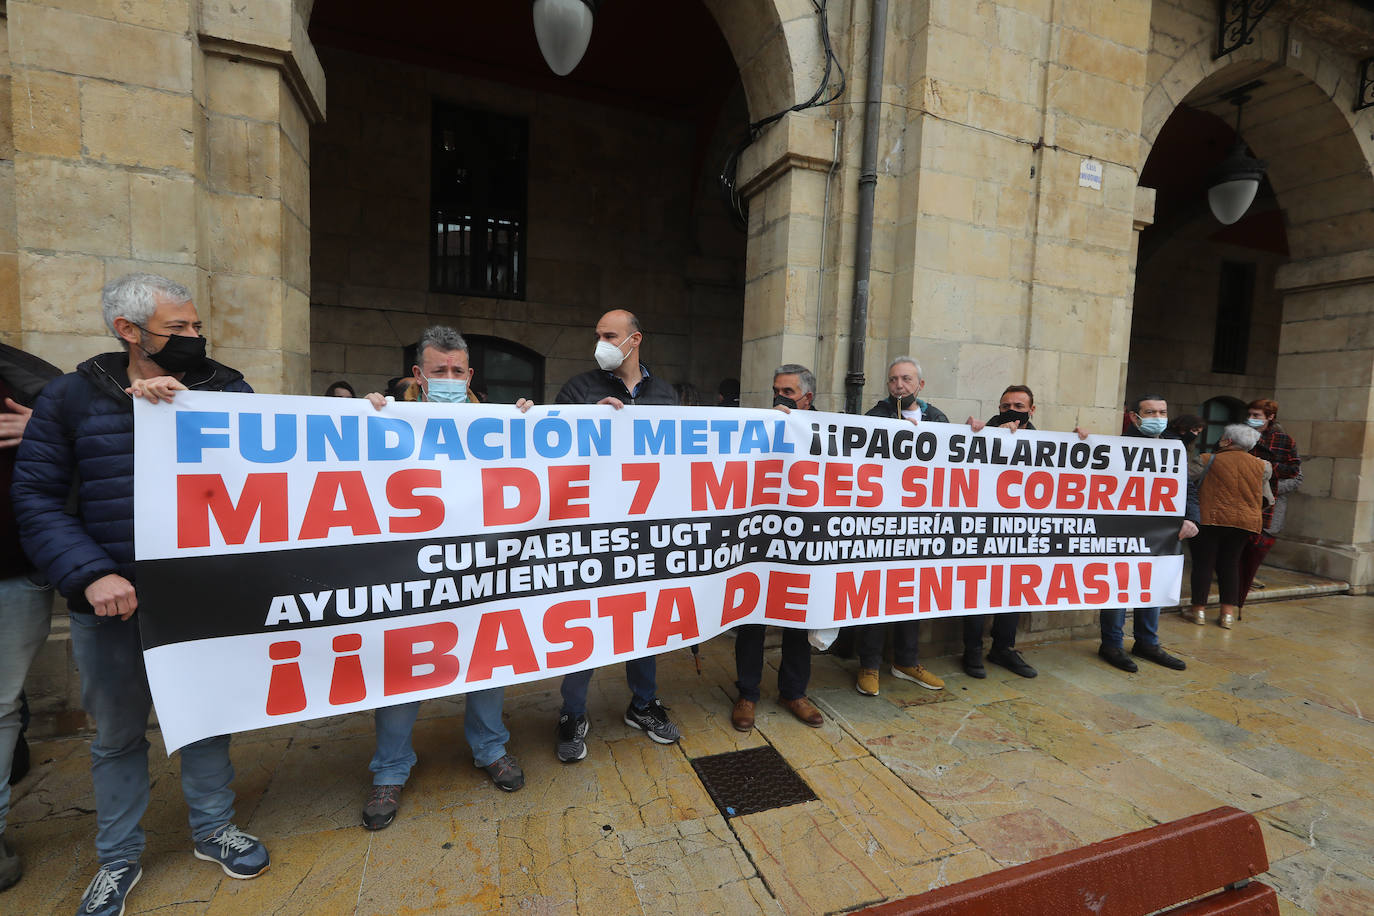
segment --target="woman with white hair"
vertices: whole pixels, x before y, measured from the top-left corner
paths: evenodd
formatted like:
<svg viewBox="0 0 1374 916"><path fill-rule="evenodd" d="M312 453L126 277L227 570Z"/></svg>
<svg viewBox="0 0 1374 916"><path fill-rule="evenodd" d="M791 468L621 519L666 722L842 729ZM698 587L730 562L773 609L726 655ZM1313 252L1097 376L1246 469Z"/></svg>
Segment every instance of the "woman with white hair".
<svg viewBox="0 0 1374 916"><path fill-rule="evenodd" d="M1267 462L1248 454L1259 440L1259 432L1243 423L1225 426L1217 451L1202 463L1199 480L1200 519L1199 532L1192 542L1191 606L1182 616L1202 626L1206 622L1205 607L1215 569L1220 595L1221 612L1218 622L1221 627L1230 629L1239 615L1241 554L1250 536L1262 531L1263 507L1268 495L1272 466Z"/></svg>

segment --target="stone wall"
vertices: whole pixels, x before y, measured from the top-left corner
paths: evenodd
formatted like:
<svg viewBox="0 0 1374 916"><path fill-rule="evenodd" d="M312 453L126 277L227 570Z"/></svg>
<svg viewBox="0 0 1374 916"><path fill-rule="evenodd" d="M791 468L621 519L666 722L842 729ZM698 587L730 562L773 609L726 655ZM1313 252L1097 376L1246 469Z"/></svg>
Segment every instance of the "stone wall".
<svg viewBox="0 0 1374 916"><path fill-rule="evenodd" d="M569 99L334 49L321 49L331 91L331 115L313 137L312 389L319 392L334 379L347 378L358 391L379 390L387 378L403 372L402 352L429 323L450 323L463 332L497 336L526 345L545 357L546 398L551 400L566 379L591 367L595 322L606 309L624 307L636 312L647 331L643 360L669 382L690 381L712 397L721 378L739 375L743 290L744 235L729 226L709 183L727 130L737 131L745 116L739 98L724 116L716 139L699 162L694 159L695 124ZM529 122L527 297L521 301L429 292L429 242L431 105L436 99L524 118Z"/></svg>

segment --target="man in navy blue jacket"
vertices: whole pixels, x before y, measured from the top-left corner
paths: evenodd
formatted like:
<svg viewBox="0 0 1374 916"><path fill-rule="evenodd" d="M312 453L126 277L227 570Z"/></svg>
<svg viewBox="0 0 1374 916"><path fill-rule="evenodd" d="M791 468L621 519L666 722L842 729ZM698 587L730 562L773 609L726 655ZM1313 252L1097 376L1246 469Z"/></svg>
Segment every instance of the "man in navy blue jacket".
<svg viewBox="0 0 1374 916"><path fill-rule="evenodd" d="M165 278L134 273L108 284L101 293L105 322L125 350L95 356L47 386L34 407L15 461L12 501L25 552L71 605L71 642L81 676L83 706L96 722L97 735L91 747L93 785L97 811L96 849L101 866L82 897L81 915L114 916L123 912L125 897L142 875L139 860L146 841L140 823L149 799L147 722L151 705L140 640L134 567L134 398L169 402L183 389L251 392L240 372L206 358L200 320L188 289ZM228 735L189 744L180 750L183 793L188 803L194 856L220 865L231 878L252 878L266 870L270 861L263 843L234 826ZM186 595L187 613L194 613L195 595Z"/></svg>

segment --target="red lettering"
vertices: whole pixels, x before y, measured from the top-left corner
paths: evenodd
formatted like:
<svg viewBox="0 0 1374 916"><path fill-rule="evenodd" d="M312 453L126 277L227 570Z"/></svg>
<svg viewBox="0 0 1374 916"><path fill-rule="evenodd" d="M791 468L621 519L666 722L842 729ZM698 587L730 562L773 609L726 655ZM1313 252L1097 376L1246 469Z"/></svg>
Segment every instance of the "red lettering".
<svg viewBox="0 0 1374 916"><path fill-rule="evenodd" d="M1056 509L1082 509L1085 500L1086 478L1081 474L1070 474L1061 474L1058 483L1058 490L1056 498Z"/></svg>
<svg viewBox="0 0 1374 916"><path fill-rule="evenodd" d="M394 533L417 533L435 530L442 525L445 513L443 499L436 495L425 495L414 493L418 489L439 489L442 485L441 471L437 469L407 469L391 474L387 481L386 492L388 503L394 508L400 510L415 510L417 514L410 516L392 516L389 522L389 532Z"/></svg>
<svg viewBox="0 0 1374 916"><path fill-rule="evenodd" d="M765 602L765 617L769 619L799 622L806 622L806 604L810 575L806 573L775 572L770 573Z"/></svg>
<svg viewBox="0 0 1374 916"><path fill-rule="evenodd" d="M629 515L641 515L646 512L659 482L661 469L657 462L622 464L622 480L628 482L637 482L637 486L628 511Z"/></svg>
<svg viewBox="0 0 1374 916"><path fill-rule="evenodd" d="M782 472L783 462L779 460L759 460L754 465L754 477L751 503L756 506L771 505L779 505L781 501Z"/></svg>
<svg viewBox="0 0 1374 916"><path fill-rule="evenodd" d="M590 517L589 496L589 464L576 466L552 466L548 469L550 502L549 507L549 517L550 521Z"/></svg>
<svg viewBox="0 0 1374 916"><path fill-rule="evenodd" d="M950 470L951 496L950 505L957 507L976 507L979 476L979 469L954 468Z"/></svg>
<svg viewBox="0 0 1374 916"><path fill-rule="evenodd" d="M760 593L760 582L755 574L746 572L731 576L725 581L724 598L720 626L725 627L751 614L757 605Z"/></svg>
<svg viewBox="0 0 1374 916"><path fill-rule="evenodd" d="M445 686L459 678L459 660L450 653L457 644L459 633L457 626L447 620L434 623L385 631L384 636L384 695L391 696Z"/></svg>
<svg viewBox="0 0 1374 916"><path fill-rule="evenodd" d="M575 665L590 658L594 647L594 635L590 627L583 626L569 627L569 622L578 619L589 619L591 615L591 604L589 600L572 600L558 603L549 607L543 616L543 629L546 640L551 644L568 644L569 648L550 652L547 657L546 664L548 668Z"/></svg>
<svg viewBox="0 0 1374 916"><path fill-rule="evenodd" d="M342 705L362 701L366 696L366 686L360 658L356 653L362 648L362 635L355 633L336 635L331 642L334 653L338 653L334 662L328 702L332 705Z"/></svg>
<svg viewBox="0 0 1374 916"><path fill-rule="evenodd" d="M665 646L670 636L677 636L684 640L696 638L699 634L693 597L691 588L666 588L659 592L654 609L647 646L651 648Z"/></svg>
<svg viewBox="0 0 1374 916"><path fill-rule="evenodd" d="M829 507L842 507L850 505L851 486L853 482L853 464L841 462L830 462L825 465L824 472L824 490L823 505Z"/></svg>
<svg viewBox="0 0 1374 916"><path fill-rule="evenodd" d="M886 615L900 615L913 613L915 609L914 600L916 576L914 568L895 568L887 571L885 611Z"/></svg>
<svg viewBox="0 0 1374 916"><path fill-rule="evenodd" d="M466 682L472 683L489 679L496 667L510 667L515 675L524 674L539 670L534 650L519 609L486 612L480 616ZM500 648L504 637L505 648Z"/></svg>
<svg viewBox="0 0 1374 916"><path fill-rule="evenodd" d="M635 646L634 633L634 615L647 609L645 591L627 594L602 597L597 602L597 616L603 618L608 617L612 618L613 650L617 655L634 651Z"/></svg>
<svg viewBox="0 0 1374 916"><path fill-rule="evenodd" d="M1053 605L1062 603L1079 604L1079 598L1075 573L1072 564L1058 563L1053 567L1045 598L1045 605Z"/></svg>
<svg viewBox="0 0 1374 916"><path fill-rule="evenodd" d="M1023 499L1032 509L1043 509L1048 507L1053 499L1055 479L1046 471L1036 471L1031 473L1026 480L1023 492Z"/></svg>
<svg viewBox="0 0 1374 916"><path fill-rule="evenodd" d="M272 665L265 711L267 715L272 716L294 713L305 709L307 701L299 664L293 661L284 661L300 657L301 642L290 640L271 643L268 650L269 659L286 663Z"/></svg>
<svg viewBox="0 0 1374 916"><path fill-rule="evenodd" d="M179 549L210 546L209 519L212 514L225 543L229 545L244 544L253 523L260 516L258 541L262 544L289 540L287 473L249 473L236 506L232 500L220 475L177 475L177 528Z"/></svg>
<svg viewBox="0 0 1374 916"><path fill-rule="evenodd" d="M996 487L996 496L998 503L1002 508L1011 509L1019 508L1020 500L1011 495L1011 487L1021 483L1023 476L1019 470L1007 470L999 474Z"/></svg>
<svg viewBox="0 0 1374 916"><path fill-rule="evenodd" d="M979 585L988 575L988 566L962 566L957 568L955 576L964 585L964 594L963 603L965 607L976 607L980 604Z"/></svg>
<svg viewBox="0 0 1374 916"><path fill-rule="evenodd" d="M880 505L882 500L882 466L875 464L860 465L858 473L859 495L855 502L856 507L875 507Z"/></svg>
<svg viewBox="0 0 1374 916"><path fill-rule="evenodd" d="M1158 512L1171 513L1177 511L1176 499L1179 492L1178 481L1172 478L1155 478L1151 490L1149 506L1149 512Z"/></svg>
<svg viewBox="0 0 1374 916"><path fill-rule="evenodd" d="M1126 479L1117 504L1117 509L1121 510L1132 509L1142 512L1146 512L1146 501L1144 479L1138 476L1131 476Z"/></svg>
<svg viewBox="0 0 1374 916"><path fill-rule="evenodd" d="M1084 585L1089 587L1084 590L1082 597L1084 603L1097 604L1106 602L1110 595L1110 586L1108 578L1109 566L1105 563L1092 563L1084 567L1082 576Z"/></svg>
<svg viewBox="0 0 1374 916"><path fill-rule="evenodd" d="M1038 605L1041 601L1035 591L1042 579L1042 572L1039 566L1027 564L1014 564L1009 567L1010 577L1010 592L1008 606Z"/></svg>
<svg viewBox="0 0 1374 916"><path fill-rule="evenodd" d="M307 506L298 539L304 540L328 537L332 529L340 527L349 528L354 536L380 534L381 530L362 473L358 471L344 471L334 472L322 471L317 475ZM342 495L343 508L334 508Z"/></svg>
<svg viewBox="0 0 1374 916"><path fill-rule="evenodd" d="M1111 504L1111 497L1116 487L1116 477L1095 474L1090 476L1090 487L1087 508L1089 512L1100 510L1105 510L1109 511L1113 508Z"/></svg>
<svg viewBox="0 0 1374 916"><path fill-rule="evenodd" d="M538 513L541 501L540 479L531 471L518 467L483 467L481 471L484 524L491 526L521 524L532 520ZM506 490L515 490L516 498L514 505L507 505Z"/></svg>
<svg viewBox="0 0 1374 916"><path fill-rule="evenodd" d="M719 477L715 475L716 468L713 462L693 462L690 467L691 506L694 511L704 511L729 507L742 509L748 495L748 476L747 461L728 461L721 464Z"/></svg>
<svg viewBox="0 0 1374 916"><path fill-rule="evenodd" d="M788 469L788 486L791 491L786 500L787 506L803 508L815 506L819 498L820 488L815 478L821 468L818 462L808 460L794 462Z"/></svg>
<svg viewBox="0 0 1374 916"><path fill-rule="evenodd" d="M949 567L922 567L919 573L919 611L924 614L934 610L949 611L953 606L952 598L954 577Z"/></svg>
<svg viewBox="0 0 1374 916"><path fill-rule="evenodd" d="M836 622L865 617L876 617L880 614L878 603L881 590L881 572L877 570L866 570L862 574L856 583L856 574L850 571L839 572L836 577L834 616Z"/></svg>
<svg viewBox="0 0 1374 916"><path fill-rule="evenodd" d="M901 506L908 508L918 508L925 505L926 488L922 482L928 477L928 469L923 466L908 466L903 470L901 481L904 493L908 494L901 499Z"/></svg>

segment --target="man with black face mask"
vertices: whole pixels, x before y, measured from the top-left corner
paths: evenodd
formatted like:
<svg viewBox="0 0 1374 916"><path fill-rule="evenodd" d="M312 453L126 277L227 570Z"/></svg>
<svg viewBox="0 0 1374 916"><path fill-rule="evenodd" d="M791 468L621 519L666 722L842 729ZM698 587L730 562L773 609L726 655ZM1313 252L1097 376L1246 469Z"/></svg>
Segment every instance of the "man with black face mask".
<svg viewBox="0 0 1374 916"><path fill-rule="evenodd" d="M71 645L81 674L82 705L96 722L91 771L97 814L96 848L100 865L81 902L81 913L117 914L142 873L139 861L146 842L140 823L149 799L147 722L151 706L139 632L138 593L135 583L133 497L134 449L133 398L171 402L177 393L188 389L252 392L239 372L206 358L199 316L187 288L157 275L132 274L108 284L101 293L105 322L125 350L96 356L47 385L36 402L15 458L12 499L24 551L70 604ZM228 735L191 743L180 750L183 793L189 806L194 856L218 864L232 878L252 878L267 870L270 858L262 842L234 826ZM193 612L195 595L187 595L187 612Z"/></svg>

